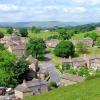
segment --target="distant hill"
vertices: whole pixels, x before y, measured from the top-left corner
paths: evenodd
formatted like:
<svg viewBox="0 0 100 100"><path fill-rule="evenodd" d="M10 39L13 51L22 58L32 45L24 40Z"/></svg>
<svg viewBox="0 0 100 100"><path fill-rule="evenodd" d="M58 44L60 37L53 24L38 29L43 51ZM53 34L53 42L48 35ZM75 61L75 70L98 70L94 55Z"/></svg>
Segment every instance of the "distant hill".
<svg viewBox="0 0 100 100"><path fill-rule="evenodd" d="M30 27L34 26L42 28L51 28L56 26L60 27L71 26L83 25L84 23L70 22L66 22L52 21L39 21L41 22L37 21L33 21L35 22L16 22L12 23L4 22L0 22L0 27L12 27L10 26L15 27Z"/></svg>
<svg viewBox="0 0 100 100"><path fill-rule="evenodd" d="M48 93L36 96L29 97L24 100L100 100L100 77L99 77L97 78L96 78L84 81L84 82L77 84L66 87L61 87L52 91L48 92Z"/></svg>

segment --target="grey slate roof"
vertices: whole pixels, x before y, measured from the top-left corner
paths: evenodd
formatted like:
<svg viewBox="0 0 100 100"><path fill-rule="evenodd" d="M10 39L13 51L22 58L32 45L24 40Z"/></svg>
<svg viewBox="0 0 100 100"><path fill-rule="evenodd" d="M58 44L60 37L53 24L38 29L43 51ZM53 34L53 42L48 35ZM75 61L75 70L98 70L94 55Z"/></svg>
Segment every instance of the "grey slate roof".
<svg viewBox="0 0 100 100"><path fill-rule="evenodd" d="M40 86L47 85L47 82L45 81L34 80L32 81L28 81L25 83L23 83L19 85L14 89L21 92L31 91L29 88L37 86Z"/></svg>
<svg viewBox="0 0 100 100"><path fill-rule="evenodd" d="M79 76L77 75L65 74L60 77L63 79L64 79L75 82L80 82L85 79L84 78L84 77Z"/></svg>

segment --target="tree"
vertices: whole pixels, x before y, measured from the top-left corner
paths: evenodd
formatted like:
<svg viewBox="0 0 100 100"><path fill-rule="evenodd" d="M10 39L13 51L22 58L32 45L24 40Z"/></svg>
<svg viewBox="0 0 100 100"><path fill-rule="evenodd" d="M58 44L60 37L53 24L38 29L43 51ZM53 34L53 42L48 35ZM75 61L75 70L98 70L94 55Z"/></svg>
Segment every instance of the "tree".
<svg viewBox="0 0 100 100"><path fill-rule="evenodd" d="M22 37L28 37L28 30L26 28L22 28L19 30L19 34L20 33Z"/></svg>
<svg viewBox="0 0 100 100"><path fill-rule="evenodd" d="M31 30L32 33L39 33L40 31L40 29L39 29L34 26L33 26Z"/></svg>
<svg viewBox="0 0 100 100"><path fill-rule="evenodd" d="M5 50L1 51L0 52L0 86L14 87L21 82L22 82L22 79L27 78L23 76L25 76L25 72L28 71L29 66L29 62L28 62L23 58L17 59L14 54L12 54L9 52Z"/></svg>
<svg viewBox="0 0 100 100"><path fill-rule="evenodd" d="M66 40L67 38L67 40L71 38L74 34L77 34L77 30L73 27L68 27L66 28L59 28L58 31L59 35L60 33L60 38L64 40Z"/></svg>
<svg viewBox="0 0 100 100"><path fill-rule="evenodd" d="M78 42L76 47L78 52L84 54L84 53L88 53L88 45L84 44L83 42L79 42L79 44Z"/></svg>
<svg viewBox="0 0 100 100"><path fill-rule="evenodd" d="M7 30L8 35L9 34L12 34L13 32L13 28L11 27L10 26Z"/></svg>
<svg viewBox="0 0 100 100"><path fill-rule="evenodd" d="M32 39L32 37L26 45L26 55L31 55L37 59L40 59L44 57L46 46L45 42L41 39Z"/></svg>
<svg viewBox="0 0 100 100"><path fill-rule="evenodd" d="M18 59L14 65L13 67L12 65L10 69L12 70L9 70L13 73L13 77L16 79L17 79L18 82L22 82L24 78L25 79L27 78L25 76L26 72L30 71L29 70L29 65L30 63L29 62L24 59L26 58L22 58Z"/></svg>
<svg viewBox="0 0 100 100"><path fill-rule="evenodd" d="M73 56L75 51L75 48L73 44L71 43L73 42L67 41L61 41L56 47L54 50L54 54L57 56L62 57L66 57Z"/></svg>
<svg viewBox="0 0 100 100"><path fill-rule="evenodd" d="M97 35L95 32L89 32L85 34L84 37L90 37L91 38L95 41L96 41Z"/></svg>
<svg viewBox="0 0 100 100"><path fill-rule="evenodd" d="M14 55L9 52L5 50L1 51L0 52L0 86L15 86L17 84L17 80L13 78L11 70L12 65L14 68L15 58L16 60L15 56L16 55Z"/></svg>
<svg viewBox="0 0 100 100"><path fill-rule="evenodd" d="M0 34L0 39L4 37L4 35L1 31Z"/></svg>

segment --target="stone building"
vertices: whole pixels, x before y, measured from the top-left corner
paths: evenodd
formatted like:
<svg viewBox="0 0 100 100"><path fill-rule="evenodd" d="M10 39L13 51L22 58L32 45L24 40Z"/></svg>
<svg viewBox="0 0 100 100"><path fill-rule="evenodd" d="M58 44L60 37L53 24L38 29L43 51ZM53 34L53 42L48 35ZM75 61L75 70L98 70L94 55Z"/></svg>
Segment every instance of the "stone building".
<svg viewBox="0 0 100 100"><path fill-rule="evenodd" d="M96 27L96 32L100 32L100 27Z"/></svg>
<svg viewBox="0 0 100 100"><path fill-rule="evenodd" d="M46 42L46 46L51 48L55 48L59 42L59 40L57 39L50 39L52 40L47 40Z"/></svg>
<svg viewBox="0 0 100 100"><path fill-rule="evenodd" d="M25 45L27 41L26 37L25 39L24 39L19 36L18 36L14 34L11 35L3 37L5 38L0 39L0 43L3 43L6 49L7 48L12 54L13 52L16 56L20 57L24 55L25 53Z"/></svg>
<svg viewBox="0 0 100 100"><path fill-rule="evenodd" d="M64 73L61 77L61 80L60 81L63 86L68 86L69 85L76 84L84 80L85 78L77 75L65 74Z"/></svg>
<svg viewBox="0 0 100 100"><path fill-rule="evenodd" d="M94 40L88 37L83 39L83 43L90 47L92 47L94 42L92 41Z"/></svg>
<svg viewBox="0 0 100 100"><path fill-rule="evenodd" d="M79 69L81 67L85 67L95 69L93 70L100 69L100 55L90 56L88 56L84 55L83 57L79 57L73 58L69 57L68 59L63 59L59 61L63 64L66 63L70 64L70 66L76 69Z"/></svg>
<svg viewBox="0 0 100 100"><path fill-rule="evenodd" d="M22 99L26 97L38 94L45 93L48 91L48 86L46 81L37 80L27 81L24 80L22 84L18 85L15 89L15 94L16 98L18 98Z"/></svg>
<svg viewBox="0 0 100 100"><path fill-rule="evenodd" d="M29 68L36 72L37 71L39 67L38 64L38 60L32 57L32 55L28 56L26 60L30 62Z"/></svg>

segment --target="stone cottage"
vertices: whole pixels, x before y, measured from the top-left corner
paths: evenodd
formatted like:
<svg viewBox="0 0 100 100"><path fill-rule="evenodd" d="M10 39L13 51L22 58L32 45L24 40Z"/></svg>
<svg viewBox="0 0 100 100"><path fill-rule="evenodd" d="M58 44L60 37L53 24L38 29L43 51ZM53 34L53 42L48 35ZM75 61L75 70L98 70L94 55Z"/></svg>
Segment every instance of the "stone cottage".
<svg viewBox="0 0 100 100"><path fill-rule="evenodd" d="M63 59L59 61L63 64L66 63L71 64L69 65L75 69L79 69L81 67L85 67L95 69L93 70L100 69L100 55L88 56L84 55L83 57L79 57L73 58L69 57L68 59Z"/></svg>
<svg viewBox="0 0 100 100"><path fill-rule="evenodd" d="M24 80L22 84L18 85L15 89L15 94L16 98L18 98L22 99L26 97L38 94L45 93L48 91L48 86L46 81L37 80L27 81Z"/></svg>
<svg viewBox="0 0 100 100"><path fill-rule="evenodd" d="M27 57L29 58L25 59L30 62L29 68L34 72L34 75L36 72L37 76L38 77L42 80L46 79L45 78L46 69L42 66L39 64L38 65L38 60L34 58L30 55L30 56Z"/></svg>
<svg viewBox="0 0 100 100"><path fill-rule="evenodd" d="M4 38L0 39L0 43L3 43L6 49L7 48L12 54L13 52L16 56L20 57L24 55L25 53L25 47L26 41L25 40L27 39L23 40L25 39L21 39L21 37L15 34L11 34L13 35L5 36Z"/></svg>
<svg viewBox="0 0 100 100"><path fill-rule="evenodd" d="M39 68L38 64L38 60L32 57L32 55L31 55L29 56L28 56L26 60L30 62L29 68L36 72Z"/></svg>
<svg viewBox="0 0 100 100"><path fill-rule="evenodd" d="M47 40L46 42L46 46L51 48L55 48L59 42L59 40L57 39L50 39L52 40Z"/></svg>
<svg viewBox="0 0 100 100"><path fill-rule="evenodd" d="M83 39L83 43L90 47L94 46L93 45L93 39L88 37Z"/></svg>

